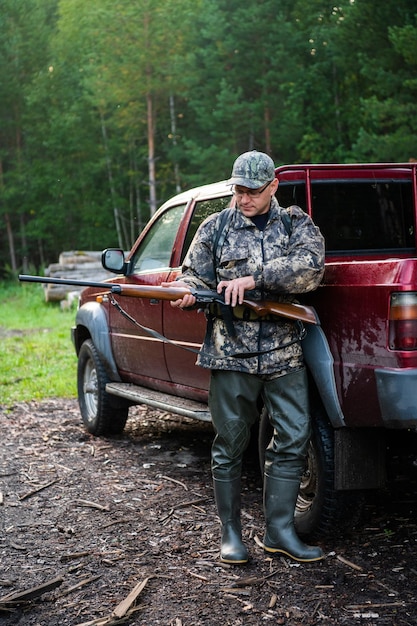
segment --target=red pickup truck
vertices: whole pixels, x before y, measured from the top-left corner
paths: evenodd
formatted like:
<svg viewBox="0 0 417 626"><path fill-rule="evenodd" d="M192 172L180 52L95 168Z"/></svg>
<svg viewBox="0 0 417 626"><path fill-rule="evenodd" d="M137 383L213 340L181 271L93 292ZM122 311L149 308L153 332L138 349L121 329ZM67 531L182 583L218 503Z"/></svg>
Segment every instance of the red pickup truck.
<svg viewBox="0 0 417 626"><path fill-rule="evenodd" d="M394 429L409 439L416 436L417 418L417 268L416 243L417 196L416 164L297 165L277 167L278 199L282 206L297 204L310 214L326 238L326 268L322 285L303 302L314 307L321 324L308 326L303 348L310 379L313 435L296 511L296 523L300 533L313 535L325 532L356 509L351 500L360 490L384 486L386 478L386 448ZM138 325L112 305L106 289L88 288L83 291L72 335L78 358L78 395L82 418L87 429L95 435L106 435L123 431L131 404L143 403L197 419L210 420L207 404L209 373L195 365L195 354L178 346L199 350L205 331L205 316L195 311L179 311L166 301L114 295L115 300ZM175 279L197 227L208 214L220 211L234 201L229 186L221 182L186 191L165 203L147 225L126 257L121 250L110 249L103 251L103 267L118 274L113 283L156 286ZM268 417L260 407L259 444L261 458L271 434ZM150 328L171 341L168 342L146 330Z"/></svg>

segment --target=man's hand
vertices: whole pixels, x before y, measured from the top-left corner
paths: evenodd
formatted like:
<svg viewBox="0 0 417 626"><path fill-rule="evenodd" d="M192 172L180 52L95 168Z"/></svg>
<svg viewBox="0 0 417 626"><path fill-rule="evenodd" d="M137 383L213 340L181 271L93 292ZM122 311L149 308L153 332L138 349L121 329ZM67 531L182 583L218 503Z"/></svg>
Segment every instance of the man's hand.
<svg viewBox="0 0 417 626"><path fill-rule="evenodd" d="M253 276L247 276L227 281L221 281L217 287L217 291L220 295L224 290L225 303L233 307L237 304L242 304L244 297L245 291L253 290L256 286Z"/></svg>
<svg viewBox="0 0 417 626"><path fill-rule="evenodd" d="M183 308L192 307L196 302L196 298L190 294L186 294L183 298L170 302L171 306L183 309ZM186 282L182 281L176 281L172 282L162 282L160 286L170 288L175 287L179 287L189 289L190 287Z"/></svg>

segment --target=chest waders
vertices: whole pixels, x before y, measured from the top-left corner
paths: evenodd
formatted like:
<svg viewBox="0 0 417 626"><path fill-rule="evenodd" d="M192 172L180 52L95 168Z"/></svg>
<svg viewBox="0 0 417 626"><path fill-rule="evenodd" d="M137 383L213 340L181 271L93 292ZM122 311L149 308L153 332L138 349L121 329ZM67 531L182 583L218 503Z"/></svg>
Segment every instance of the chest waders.
<svg viewBox="0 0 417 626"><path fill-rule="evenodd" d="M274 436L266 454L264 481L264 508L266 524L264 546L265 552L282 554L300 562L312 562L324 558L321 548L306 545L297 536L294 525L294 513L310 435L310 422L307 379L305 369L267 381L256 376L235 371L212 371L209 396L209 406L216 434L212 447L212 465L213 483L216 505L221 524L221 561L230 564L245 564L248 560L248 552L242 540L241 515L241 468L243 454L250 441L251 427L258 417L258 397L262 395L274 428ZM215 274L222 246L233 215L233 209L226 209L219 215L213 249L213 265ZM283 211L282 218L286 232L290 238L292 228L290 216Z"/></svg>

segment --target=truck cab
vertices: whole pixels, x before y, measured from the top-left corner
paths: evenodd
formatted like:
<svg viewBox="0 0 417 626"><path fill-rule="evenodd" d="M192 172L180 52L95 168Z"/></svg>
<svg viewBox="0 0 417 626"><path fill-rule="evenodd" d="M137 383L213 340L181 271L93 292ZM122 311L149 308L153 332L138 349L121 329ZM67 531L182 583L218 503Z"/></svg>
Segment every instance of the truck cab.
<svg viewBox="0 0 417 626"><path fill-rule="evenodd" d="M416 218L417 212L416 163L404 164L354 164L288 165L275 169L279 184L276 196L281 206L300 205L320 228L326 240L326 261L324 278L319 288L303 297L303 303L315 308L320 324L308 326L303 348L309 374L313 433L296 513L296 523L301 534L318 535L326 532L356 509L362 490L383 487L386 478L386 445L393 430L407 437L415 437L417 422L417 289ZM198 419L211 420L207 405L209 372L195 366L196 354L204 338L206 319L201 312L176 310L166 301L109 294L107 289L87 288L82 294L72 337L78 357L78 394L81 414L87 429L95 435L106 435L123 431L131 404L143 403ZM126 256L120 250L108 249L103 252L103 267L118 274L113 281L121 284L156 286L174 280L181 273L181 265L196 230L205 217L234 203L231 189L224 181L183 192L166 202L152 218ZM271 436L268 415L260 406L259 447L260 458Z"/></svg>

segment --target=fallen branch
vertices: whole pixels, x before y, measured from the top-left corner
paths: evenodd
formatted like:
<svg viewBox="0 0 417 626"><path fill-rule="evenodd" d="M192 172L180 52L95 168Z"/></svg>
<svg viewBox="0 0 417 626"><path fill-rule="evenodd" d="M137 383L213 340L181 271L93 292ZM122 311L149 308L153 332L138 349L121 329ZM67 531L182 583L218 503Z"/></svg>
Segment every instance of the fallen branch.
<svg viewBox="0 0 417 626"><path fill-rule="evenodd" d="M149 578L145 578L142 582L138 583L132 591L127 597L127 598L120 603L113 612L113 615L120 619L120 618L125 616L132 605L145 587L149 580Z"/></svg>
<svg viewBox="0 0 417 626"><path fill-rule="evenodd" d="M102 526L102 528L103 530L108 528L114 525L119 524L133 522L136 520L133 518L124 518L122 519L114 520Z"/></svg>
<svg viewBox="0 0 417 626"><path fill-rule="evenodd" d="M13 585L13 584L12 580L8 579L6 579L0 578L0 585L3 586L8 587L12 587Z"/></svg>
<svg viewBox="0 0 417 626"><path fill-rule="evenodd" d="M116 626L123 623L127 622L128 616L124 619L120 620L116 618L112 618L111 616L107 616L100 618L96 618L90 621L79 624L76 626Z"/></svg>
<svg viewBox="0 0 417 626"><path fill-rule="evenodd" d="M237 588L233 586L229 587L221 588L221 591L228 594L237 594L243 596L250 596L251 594L251 590L249 589L241 588Z"/></svg>
<svg viewBox="0 0 417 626"><path fill-rule="evenodd" d="M186 572L191 576L192 576L202 581L206 582L210 582L209 578L208 578L205 576L195 573L191 571Z"/></svg>
<svg viewBox="0 0 417 626"><path fill-rule="evenodd" d="M231 586L234 588L251 586L262 583L265 581L266 577L249 577L247 578L240 578L233 582Z"/></svg>
<svg viewBox="0 0 417 626"><path fill-rule="evenodd" d="M350 561L339 555L336 555L336 558L341 562L348 566L357 571L363 571L363 569L362 567L355 564Z"/></svg>
<svg viewBox="0 0 417 626"><path fill-rule="evenodd" d="M397 596L399 595L399 592L393 589L380 581L378 581L377 579L376 584L382 587L389 592L390 595Z"/></svg>
<svg viewBox="0 0 417 626"><path fill-rule="evenodd" d="M235 588L252 586L262 584L267 580L275 575L281 571L277 569L264 576L260 577L254 577L256 576L245 578L239 578L233 582L232 587Z"/></svg>
<svg viewBox="0 0 417 626"><path fill-rule="evenodd" d="M27 550L27 547L24 545L18 544L12 541L9 542L10 547L14 548L14 549L23 551Z"/></svg>
<svg viewBox="0 0 417 626"><path fill-rule="evenodd" d="M43 490L55 484L55 483L59 482L59 478L52 481L35 489L19 497L19 500L22 501Z"/></svg>
<svg viewBox="0 0 417 626"><path fill-rule="evenodd" d="M46 582L41 585L27 589L23 591L9 594L0 598L0 609L5 608L9 605L14 606L24 602L27 602L36 598L47 592L51 591L61 585L63 581L63 577L57 577Z"/></svg>
<svg viewBox="0 0 417 626"><path fill-rule="evenodd" d="M138 609L133 606L138 597L145 587L150 578L146 578L135 586L133 590L129 594L123 601L119 603L112 613L107 616L79 624L76 626L115 626L120 624L133 613Z"/></svg>
<svg viewBox="0 0 417 626"><path fill-rule="evenodd" d="M67 561L80 558L86 556L90 555L92 553L90 549L89 551L76 552L68 554L61 555L60 560L64 562L65 561Z"/></svg>
<svg viewBox="0 0 417 626"><path fill-rule="evenodd" d="M161 523L165 522L168 518L172 516L176 510L193 506L200 504L206 501L208 499L206 498L198 498L198 499L190 501L182 502L176 505L167 513L167 515L160 519Z"/></svg>
<svg viewBox="0 0 417 626"><path fill-rule="evenodd" d="M79 499L74 501L74 505L89 507L108 512L110 509L106 506L101 505L101 504L86 500Z"/></svg>
<svg viewBox="0 0 417 626"><path fill-rule="evenodd" d="M402 607L407 606L405 602L390 602L386 603L371 603L352 605L347 605L344 607L346 610L355 611L366 609L387 608Z"/></svg>
<svg viewBox="0 0 417 626"><path fill-rule="evenodd" d="M188 491L188 487L182 482L172 478L164 475L163 475L158 476L158 477L172 482L181 486L186 490Z"/></svg>
<svg viewBox="0 0 417 626"><path fill-rule="evenodd" d="M64 596L68 595L74 591L90 583L95 581L100 578L101 578L101 574L96 576L85 579L81 581L75 585L65 590L59 595Z"/></svg>
<svg viewBox="0 0 417 626"><path fill-rule="evenodd" d="M176 510L189 507L190 506L194 506L202 503L207 501L207 498L203 497L204 498L200 498L190 501L185 501L175 505L174 510Z"/></svg>

